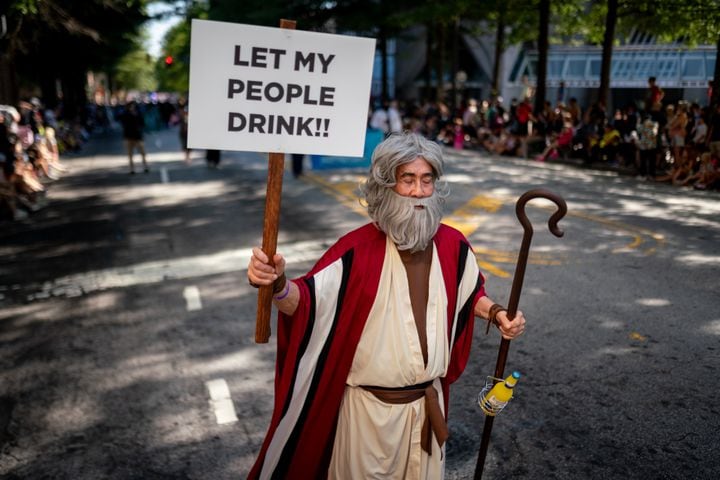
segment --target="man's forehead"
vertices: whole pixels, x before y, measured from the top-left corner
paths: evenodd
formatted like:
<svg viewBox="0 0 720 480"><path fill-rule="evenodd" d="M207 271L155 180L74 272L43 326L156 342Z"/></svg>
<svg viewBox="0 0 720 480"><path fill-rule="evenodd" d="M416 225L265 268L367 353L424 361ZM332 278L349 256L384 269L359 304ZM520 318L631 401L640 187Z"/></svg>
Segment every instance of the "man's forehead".
<svg viewBox="0 0 720 480"><path fill-rule="evenodd" d="M434 170L430 164L424 157L418 156L411 162L400 165L397 170L397 175L422 175L429 174L434 175Z"/></svg>

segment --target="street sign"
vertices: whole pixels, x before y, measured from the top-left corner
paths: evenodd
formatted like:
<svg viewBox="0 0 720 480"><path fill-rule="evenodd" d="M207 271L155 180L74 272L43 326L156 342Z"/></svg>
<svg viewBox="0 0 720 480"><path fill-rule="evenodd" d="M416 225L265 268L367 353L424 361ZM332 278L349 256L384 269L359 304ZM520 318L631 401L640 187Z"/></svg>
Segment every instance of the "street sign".
<svg viewBox="0 0 720 480"><path fill-rule="evenodd" d="M190 148L207 149L359 156L363 154L375 43L375 39L193 19L192 26L190 75L188 144Z"/></svg>

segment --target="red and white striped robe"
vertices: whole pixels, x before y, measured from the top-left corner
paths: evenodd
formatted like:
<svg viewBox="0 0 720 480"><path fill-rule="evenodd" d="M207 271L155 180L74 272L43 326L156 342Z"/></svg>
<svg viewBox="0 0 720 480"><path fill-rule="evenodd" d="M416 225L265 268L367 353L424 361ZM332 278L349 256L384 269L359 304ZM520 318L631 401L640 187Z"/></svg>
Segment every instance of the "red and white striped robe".
<svg viewBox="0 0 720 480"><path fill-rule="evenodd" d="M293 316L279 315L277 339L278 347L276 367L274 410L267 436L249 478L273 479L292 478L326 478L331 455L339 408L354 355L369 312L374 302L385 256L386 236L373 224L367 224L343 237L328 250L308 274L294 281L300 290L300 302ZM483 276L466 269L468 257L473 255L470 245L461 233L442 224L433 240L440 261L447 299L448 339L451 355L446 374L441 380L446 413L450 384L458 378L464 369L469 356L474 322L474 308L478 299L485 295Z"/></svg>

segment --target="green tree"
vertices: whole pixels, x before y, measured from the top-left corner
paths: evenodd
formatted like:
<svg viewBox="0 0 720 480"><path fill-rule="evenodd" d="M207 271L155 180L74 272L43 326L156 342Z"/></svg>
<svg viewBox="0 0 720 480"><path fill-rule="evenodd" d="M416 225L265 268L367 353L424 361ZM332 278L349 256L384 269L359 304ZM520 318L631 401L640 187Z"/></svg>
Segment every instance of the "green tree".
<svg viewBox="0 0 720 480"><path fill-rule="evenodd" d="M598 100L604 101L608 100L611 78L611 70L613 49L618 40L627 36L634 30L638 30L655 35L660 42L677 42L693 45L700 43L720 44L720 0L691 0L658 2L654 0L608 0L589 3L584 15L565 23L565 28L572 26L589 43L602 44L603 48L602 59L601 82L597 95ZM715 85L720 77L720 56L716 60Z"/></svg>
<svg viewBox="0 0 720 480"><path fill-rule="evenodd" d="M66 115L74 116L78 107L86 102L85 79L87 70L109 71L116 62L135 47L131 39L137 37L141 26L147 18L145 11L147 0L12 0L4 6L8 29L6 35L0 40L3 54L0 58L0 70L4 72L0 77L0 101L15 103L18 99L20 82L38 85L45 103L51 106L56 102L56 85L59 80L61 85Z"/></svg>
<svg viewBox="0 0 720 480"><path fill-rule="evenodd" d="M156 90L158 85L155 73L155 63L153 59L147 52L141 42L137 42L134 49L123 56L112 69L115 86L120 89L127 90L152 91Z"/></svg>
<svg viewBox="0 0 720 480"><path fill-rule="evenodd" d="M681 41L687 45L706 44L717 44L713 86L720 86L720 0L686 0L655 3L648 1L641 2L637 5L629 5L627 9L627 15L638 28L658 36L661 41ZM720 88L713 88L711 103L713 106L720 103Z"/></svg>
<svg viewBox="0 0 720 480"><path fill-rule="evenodd" d="M155 66L156 75L158 82L158 90L167 91L182 93L187 93L189 86L190 39L190 22L183 20L169 30L164 39L162 53ZM165 60L168 56L172 58L172 63L168 64Z"/></svg>
<svg viewBox="0 0 720 480"><path fill-rule="evenodd" d="M507 44L522 44L527 48L538 47L538 61L536 69L535 109L542 108L545 100L547 63L548 50L551 43L565 43L576 37L581 24L579 12L585 2L581 0L567 0L563 2L551 2L547 0L495 0L491 2L482 2L484 18L488 27L495 30L495 46L492 79L492 91L499 92L501 85L501 61Z"/></svg>

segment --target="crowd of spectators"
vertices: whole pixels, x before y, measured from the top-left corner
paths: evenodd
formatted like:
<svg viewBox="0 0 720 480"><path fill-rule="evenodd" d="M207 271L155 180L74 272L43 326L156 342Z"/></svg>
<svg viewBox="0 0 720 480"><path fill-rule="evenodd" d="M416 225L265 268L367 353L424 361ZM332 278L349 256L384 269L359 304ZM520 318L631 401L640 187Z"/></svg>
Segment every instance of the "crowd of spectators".
<svg viewBox="0 0 720 480"><path fill-rule="evenodd" d="M61 102L56 108L45 108L38 98L19 101L18 106L0 105L0 166L2 170L0 177L0 221L19 220L26 218L46 205L51 184L68 171L68 166L60 159L81 150L92 133L103 133L115 130L126 109L125 103L112 106L89 103L82 112L70 119L64 114ZM143 116L145 131L151 131L166 128L175 121L176 107L173 102L139 102L138 106Z"/></svg>
<svg viewBox="0 0 720 480"><path fill-rule="evenodd" d="M2 175L0 179L0 219L25 219L29 213L36 211L45 204L48 184L57 179L68 169L60 160L60 154L65 150L79 149L85 137L82 129L68 128L64 122L58 120L53 110L43 108L38 99L34 98L29 101L21 101L17 107L0 105L0 164L2 168Z"/></svg>
<svg viewBox="0 0 720 480"><path fill-rule="evenodd" d="M545 103L543 109L535 110L530 95L520 100L512 99L507 107L501 97L480 101L470 100L456 112L443 102L407 103L403 105L394 100L370 109L369 126L387 134L403 130L416 132L452 148L483 150L493 154L532 158L538 161L573 158L587 165L605 165L624 169L648 181L663 182L703 189L720 189L720 104L713 108L683 101L675 103L664 102L663 90L650 77L647 97L637 104L631 103L609 114L600 101L583 109L576 99ZM44 108L36 97L15 106L0 105L0 220L25 218L45 205L48 186L68 170L60 159L62 155L80 150L91 132L103 132L114 129L127 107L123 104L111 106L91 104L71 121L63 116L62 103L56 109ZM153 131L178 123L179 113L186 111L172 102L139 102L138 106L144 122L144 131Z"/></svg>
<svg viewBox="0 0 720 480"><path fill-rule="evenodd" d="M442 102L408 103L401 109L396 102L374 108L368 124L387 133L392 131L389 120L399 109L404 129L416 132L447 146L460 149L476 149L499 155L515 156L537 160L571 159L589 166L618 168L648 181L663 182L703 189L720 189L720 105L712 111L709 107L687 102L663 103L663 92L651 77L647 97L609 113L600 101L584 109L575 98L553 104L546 102L541 110L534 110L531 98L513 99L507 107L501 97L480 101L470 100L456 112Z"/></svg>

